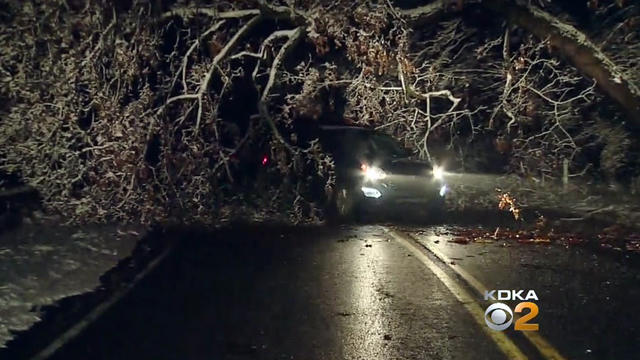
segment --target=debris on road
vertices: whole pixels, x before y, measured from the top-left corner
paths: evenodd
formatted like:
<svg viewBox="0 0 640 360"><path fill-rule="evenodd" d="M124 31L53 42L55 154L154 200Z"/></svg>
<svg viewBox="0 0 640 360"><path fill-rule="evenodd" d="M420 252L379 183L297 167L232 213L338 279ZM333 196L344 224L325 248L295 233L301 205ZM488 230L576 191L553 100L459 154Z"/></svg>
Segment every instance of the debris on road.
<svg viewBox="0 0 640 360"><path fill-rule="evenodd" d="M451 240L448 241L448 242L460 244L467 244L471 242L471 239L467 237L456 237Z"/></svg>
<svg viewBox="0 0 640 360"><path fill-rule="evenodd" d="M515 220L520 220L520 209L516 203L516 199L512 197L509 193L506 192L499 195L499 201L498 208L501 210L507 210L513 214Z"/></svg>
<svg viewBox="0 0 640 360"><path fill-rule="evenodd" d="M502 227L497 227L493 231L480 226L476 227L442 226L433 230L432 242L438 244L442 241L461 245L476 244L492 244L498 242L504 247L514 243L530 245L547 245L554 244L567 247L587 245L604 250L618 252L623 252L640 254L640 233L617 224L604 228L600 232L580 233L560 232L551 227L547 218L540 214L534 226L527 228L513 229ZM416 235L424 234L424 231L414 230L405 230Z"/></svg>

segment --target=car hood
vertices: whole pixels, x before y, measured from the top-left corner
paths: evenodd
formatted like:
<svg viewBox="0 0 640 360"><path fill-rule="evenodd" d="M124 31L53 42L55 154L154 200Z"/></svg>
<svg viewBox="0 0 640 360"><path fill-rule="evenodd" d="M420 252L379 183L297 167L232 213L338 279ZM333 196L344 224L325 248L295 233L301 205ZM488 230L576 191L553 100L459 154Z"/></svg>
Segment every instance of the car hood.
<svg viewBox="0 0 640 360"><path fill-rule="evenodd" d="M427 162L412 159L408 158L403 158L399 159L386 159L381 162L381 168L389 174L402 175L426 175L432 171L432 166Z"/></svg>

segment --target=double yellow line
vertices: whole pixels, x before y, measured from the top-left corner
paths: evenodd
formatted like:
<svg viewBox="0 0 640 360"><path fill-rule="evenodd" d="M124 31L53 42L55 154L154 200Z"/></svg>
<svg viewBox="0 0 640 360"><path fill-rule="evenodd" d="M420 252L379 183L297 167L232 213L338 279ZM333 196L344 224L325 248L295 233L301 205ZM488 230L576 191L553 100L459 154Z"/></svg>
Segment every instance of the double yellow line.
<svg viewBox="0 0 640 360"><path fill-rule="evenodd" d="M432 247L426 248L418 243L416 239L407 234L384 227L385 231L400 243L406 248L431 271L435 274L438 278L454 295L463 305L472 316L474 320L495 343L508 359L527 359L526 355L519 349L517 345L502 332L494 331L487 327L485 321L485 314L477 300L477 295L475 298L457 282L448 275L426 255L428 250L445 264L450 264L451 260L436 249ZM567 360L552 345L537 332L523 331L523 334L538 351L544 359L551 360ZM479 294L483 294L488 288L466 271L456 266L457 267L449 267L454 271L472 287Z"/></svg>

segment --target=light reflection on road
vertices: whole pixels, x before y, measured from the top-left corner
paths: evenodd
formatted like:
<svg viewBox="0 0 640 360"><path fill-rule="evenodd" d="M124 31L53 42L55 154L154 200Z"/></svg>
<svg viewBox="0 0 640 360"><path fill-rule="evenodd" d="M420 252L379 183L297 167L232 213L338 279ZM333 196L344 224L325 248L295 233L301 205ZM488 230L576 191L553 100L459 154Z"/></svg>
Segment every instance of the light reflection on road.
<svg viewBox="0 0 640 360"><path fill-rule="evenodd" d="M386 274L380 272L380 266L374 263L384 263L386 259L386 246L380 246L378 237L367 237L360 247L354 247L353 256L353 268L350 272L353 277L351 283L351 308L354 316L349 323L353 328L351 332L352 336L343 339L344 358L351 359L359 358L364 359L388 359L388 350L384 336L391 333L387 316L389 312L388 306L380 292ZM376 244L369 247L365 244Z"/></svg>

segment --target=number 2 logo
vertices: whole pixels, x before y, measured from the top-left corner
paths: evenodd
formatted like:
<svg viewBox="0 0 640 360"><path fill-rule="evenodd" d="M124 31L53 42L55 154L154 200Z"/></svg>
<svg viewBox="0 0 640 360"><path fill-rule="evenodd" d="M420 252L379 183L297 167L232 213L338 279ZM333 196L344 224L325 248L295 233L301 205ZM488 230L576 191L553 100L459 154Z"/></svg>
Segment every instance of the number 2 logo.
<svg viewBox="0 0 640 360"><path fill-rule="evenodd" d="M515 321L514 328L515 330L524 331L539 331L539 324L535 323L527 323L533 319L537 316L539 312L539 308L535 303L529 302L522 302L518 303L514 310L515 313L522 313L524 309L529 309L530 311L519 318Z"/></svg>
<svg viewBox="0 0 640 360"><path fill-rule="evenodd" d="M529 323L539 314L539 308L535 303L529 302L522 302L517 304L513 312L509 306L503 303L494 303L487 308L485 312L485 323L492 329L498 331L502 331L508 328L515 319L514 330L521 331L539 331L539 324L535 323ZM530 310L516 319L515 318L513 313L523 313L526 309Z"/></svg>

